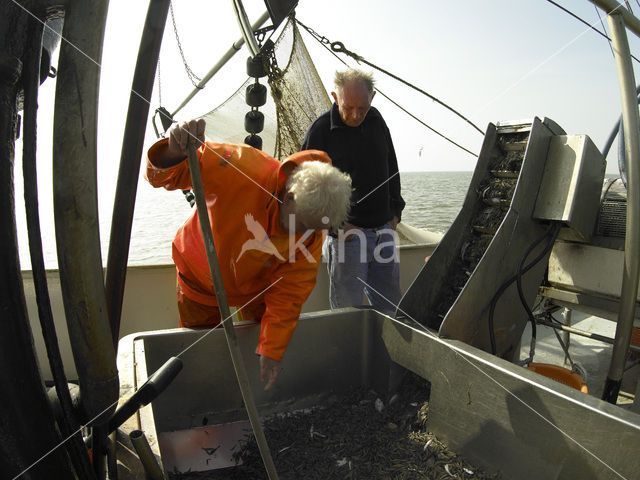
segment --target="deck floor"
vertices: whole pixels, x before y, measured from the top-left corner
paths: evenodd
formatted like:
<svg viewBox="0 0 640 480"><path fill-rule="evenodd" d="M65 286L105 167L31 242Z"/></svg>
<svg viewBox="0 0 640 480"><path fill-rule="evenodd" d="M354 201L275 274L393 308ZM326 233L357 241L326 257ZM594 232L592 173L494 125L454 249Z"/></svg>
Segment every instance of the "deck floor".
<svg viewBox="0 0 640 480"><path fill-rule="evenodd" d="M586 373L585 379L590 395L601 397L608 372L613 348L610 344L575 334L570 334L569 353L573 362L583 369ZM552 328L538 325L534 362L549 363L571 369L571 363L565 359L565 354ZM633 354L627 363L617 404L640 414L640 399L634 403L639 383L640 371L640 356L634 357ZM573 310L572 315L571 326L577 329L609 337L614 339L616 326L615 322ZM519 359L523 359L528 356L531 333L530 327L527 325L522 340ZM561 338L565 341L566 332L559 332Z"/></svg>

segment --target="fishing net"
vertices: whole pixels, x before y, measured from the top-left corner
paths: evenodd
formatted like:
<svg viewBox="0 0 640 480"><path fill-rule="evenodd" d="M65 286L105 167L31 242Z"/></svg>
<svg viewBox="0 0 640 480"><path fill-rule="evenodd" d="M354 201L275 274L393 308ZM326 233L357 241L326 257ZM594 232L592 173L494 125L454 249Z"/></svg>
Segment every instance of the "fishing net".
<svg viewBox="0 0 640 480"><path fill-rule="evenodd" d="M270 57L268 80L271 94L266 104L258 109L265 115L264 130L258 134L263 138L263 150L276 158L281 159L299 150L306 131L312 122L331 107L331 102L293 19L289 20L275 43L273 53ZM214 142L242 143L248 134L244 127L244 116L251 109L245 102L246 87L256 80L250 77L222 104L200 117L207 121L206 136Z"/></svg>

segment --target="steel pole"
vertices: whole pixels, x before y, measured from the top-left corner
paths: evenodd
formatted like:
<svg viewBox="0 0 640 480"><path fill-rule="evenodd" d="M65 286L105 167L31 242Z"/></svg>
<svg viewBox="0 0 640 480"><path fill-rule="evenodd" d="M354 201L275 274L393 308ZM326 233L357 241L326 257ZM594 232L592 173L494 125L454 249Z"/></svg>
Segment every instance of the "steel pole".
<svg viewBox="0 0 640 480"><path fill-rule="evenodd" d="M250 52L252 58L259 54L260 49L254 35L245 10L241 0L232 0L233 7L245 41Z"/></svg>
<svg viewBox="0 0 640 480"><path fill-rule="evenodd" d="M619 314L611 362L602 398L611 403L616 404L630 342L636 306L640 268L640 208L638 192L640 184L640 121L638 110L633 68L623 14L617 12L606 16L612 34L613 46L622 100L622 113L625 138L625 151L628 164L627 171L627 215L624 262Z"/></svg>
<svg viewBox="0 0 640 480"><path fill-rule="evenodd" d="M257 411L239 346L237 340L219 266L213 235L209 219L204 191L196 149L193 144L189 143L188 162L191 175L193 189L196 199L197 210L214 289L231 358L242 396L263 462L270 480L274 480L278 478Z"/></svg>
<svg viewBox="0 0 640 480"><path fill-rule="evenodd" d="M182 102L175 111L170 114L172 118L193 98L228 61L239 51L245 42L244 37L242 37L232 44L232 45L216 64L208 72L192 91ZM262 26L269 18L269 14L266 10L257 21L251 26L252 30L255 30Z"/></svg>
<svg viewBox="0 0 640 480"><path fill-rule="evenodd" d="M616 13L621 15L627 28L633 32L636 36L640 36L640 20L631 13L621 4L614 0L589 0L595 5L604 10L607 14Z"/></svg>

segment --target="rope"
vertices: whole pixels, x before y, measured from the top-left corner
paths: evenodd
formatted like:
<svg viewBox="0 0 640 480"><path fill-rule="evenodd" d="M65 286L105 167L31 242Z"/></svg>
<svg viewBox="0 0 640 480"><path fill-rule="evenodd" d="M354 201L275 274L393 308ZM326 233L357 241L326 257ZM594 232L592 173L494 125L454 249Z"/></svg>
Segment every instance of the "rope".
<svg viewBox="0 0 640 480"><path fill-rule="evenodd" d="M388 100L418 122L433 132L462 150L476 157L479 156L464 147L463 147L445 135L433 128L423 121L411 113L377 88L375 89ZM348 67L350 66L335 54L336 53L330 48L331 44L330 40L319 34L309 27L303 24L296 18L296 22L301 25L304 29L338 60L343 64Z"/></svg>
<svg viewBox="0 0 640 480"><path fill-rule="evenodd" d="M600 11L596 5L594 3L594 8L598 16L601 25L604 32L606 32L607 31L602 18L600 14ZM608 45L609 45L612 56L615 60L615 56L611 41L608 41Z"/></svg>
<svg viewBox="0 0 640 480"><path fill-rule="evenodd" d="M171 1L170 6L170 13L177 44L182 61L186 72L193 86L200 89L203 88L198 86L198 84L201 80L192 70L188 64L185 57L179 36L175 19L174 11L173 7L173 3Z"/></svg>
<svg viewBox="0 0 640 480"><path fill-rule="evenodd" d="M381 72L419 92L449 110L475 128L480 134L484 136L484 132L472 122L459 112L454 109L434 96L428 93L416 86L380 67L368 61L354 52L349 51L342 42L337 41L330 43L331 51L339 53L343 53L351 57L359 63L361 62ZM310 29L296 19L299 24L315 37L320 35L316 33L311 33L311 29ZM322 36L323 41L320 43L329 43L329 40Z"/></svg>
<svg viewBox="0 0 640 480"><path fill-rule="evenodd" d="M581 18L552 0L546 0L550 3L567 13L587 26L605 38L611 43L611 38ZM631 56L635 61L640 63L640 60L633 55Z"/></svg>
<svg viewBox="0 0 640 480"><path fill-rule="evenodd" d="M341 42L333 42L331 45L332 50L340 53L344 53L353 58L358 62L364 63L386 74L392 78L408 86L421 93L450 111L465 121L481 134L484 136L484 132L472 122L459 112L454 109L434 96L380 67L368 61L357 54L346 49Z"/></svg>
<svg viewBox="0 0 640 480"><path fill-rule="evenodd" d="M460 145L454 141L450 139L438 131L434 129L414 115L407 110L389 97L381 91L376 90L389 101L407 114L415 120L430 130L444 139L450 142L454 145L468 153L477 158L478 154L475 153Z"/></svg>

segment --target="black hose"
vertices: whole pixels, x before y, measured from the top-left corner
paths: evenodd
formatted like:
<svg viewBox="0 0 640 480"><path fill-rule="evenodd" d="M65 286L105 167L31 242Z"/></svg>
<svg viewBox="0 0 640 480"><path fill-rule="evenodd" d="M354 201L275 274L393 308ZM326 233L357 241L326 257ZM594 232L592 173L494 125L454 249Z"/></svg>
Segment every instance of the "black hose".
<svg viewBox="0 0 640 480"><path fill-rule="evenodd" d="M56 390L62 412L61 417L56 419L64 437L70 437L68 445L69 453L75 468L81 477L87 479L95 478L91 465L74 412L73 404L69 390L61 356L49 296L43 256L38 204L36 153L38 93L42 35L44 25L38 20L32 20L32 36L26 54L23 76L24 99L23 140L23 173L25 206L31 264L38 311L43 337Z"/></svg>
<svg viewBox="0 0 640 480"><path fill-rule="evenodd" d="M606 158L617 135L620 131L620 137L618 145L619 150L618 159L618 164L620 176L626 189L627 186L626 179L627 175L626 154L624 147L624 132L622 116L620 116L609 136L603 148L602 153L603 157ZM640 105L640 83L636 88L636 93L638 96L638 102Z"/></svg>
<svg viewBox="0 0 640 480"><path fill-rule="evenodd" d="M527 256L531 252L528 252L523 258L518 267L517 280L517 287L520 300L526 312L530 322L532 331L531 336L531 344L529 361L533 360L537 332L536 325L536 321L532 311L529 306L524 296L522 285L523 266ZM535 264L546 255L552 246L560 228L560 223L555 223L550 234L548 242L540 256L534 263Z"/></svg>
<svg viewBox="0 0 640 480"><path fill-rule="evenodd" d="M170 4L170 0L150 0L138 52L124 132L116 192L115 196L108 253L105 285L107 306L113 344L116 351L119 338L121 316L135 203L139 173L151 96L165 24Z"/></svg>
<svg viewBox="0 0 640 480"><path fill-rule="evenodd" d="M560 224L552 224L541 236L532 243L525 253L519 265L517 273L505 282L496 293L493 297L490 304L489 319L489 332L491 347L491 353L497 355L497 350L495 336L494 318L495 308L499 299L509 286L516 280L520 281L521 277L537 264L548 252L553 245L556 235L560 228ZM548 238L548 242L543 251L533 260L523 268L524 263L529 255L545 238ZM535 319L532 324L532 338L535 338ZM530 310L522 295L521 300L526 309ZM531 315L530 320L534 316Z"/></svg>
<svg viewBox="0 0 640 480"><path fill-rule="evenodd" d="M177 357L171 357L152 375L146 381L127 401L120 405L108 422L107 425L106 433L113 432L137 411L141 407L153 401L159 394L163 392L174 379L182 369L183 365L182 361Z"/></svg>

